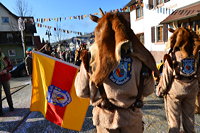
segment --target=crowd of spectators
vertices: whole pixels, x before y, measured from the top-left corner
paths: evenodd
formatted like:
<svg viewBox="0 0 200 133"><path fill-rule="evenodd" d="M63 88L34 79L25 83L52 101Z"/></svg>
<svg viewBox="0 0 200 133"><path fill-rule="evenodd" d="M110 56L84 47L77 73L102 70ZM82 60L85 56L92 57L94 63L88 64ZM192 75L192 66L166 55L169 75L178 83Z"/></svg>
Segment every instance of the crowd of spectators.
<svg viewBox="0 0 200 133"><path fill-rule="evenodd" d="M47 43L40 49L36 51L38 51L53 57L60 59L69 63L72 63L78 65L76 64L80 64L80 58L79 60L80 56L80 51L84 49L84 50L87 49L86 46L86 44L84 43L80 45L78 49L72 50L68 47L66 47L62 45L57 45L57 46L53 48L50 44L51 43ZM77 63L78 61L79 63Z"/></svg>

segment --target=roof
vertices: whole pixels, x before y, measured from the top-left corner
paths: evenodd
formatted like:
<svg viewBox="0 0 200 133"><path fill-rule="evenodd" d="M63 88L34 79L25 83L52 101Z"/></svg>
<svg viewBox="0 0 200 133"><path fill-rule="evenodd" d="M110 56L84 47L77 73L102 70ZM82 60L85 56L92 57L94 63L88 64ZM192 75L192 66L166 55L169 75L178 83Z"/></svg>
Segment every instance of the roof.
<svg viewBox="0 0 200 133"><path fill-rule="evenodd" d="M22 18L28 20L24 23L26 23L25 32L37 33L34 21L34 18L31 16L23 16L25 17L21 17ZM18 16L14 14L9 10L0 2L0 6L1 6L11 15L17 19L19 18L19 16Z"/></svg>
<svg viewBox="0 0 200 133"><path fill-rule="evenodd" d="M192 4L178 9L176 10L166 18L162 21L160 23L162 24L171 23L171 22L185 19L193 17L200 15L200 2L199 2Z"/></svg>
<svg viewBox="0 0 200 133"><path fill-rule="evenodd" d="M0 6L1 6L6 10L7 10L9 14L18 19L19 17L18 16L14 14L9 10L0 2Z"/></svg>
<svg viewBox="0 0 200 133"><path fill-rule="evenodd" d="M137 3L136 0L131 0L129 3L124 6L125 7L129 7Z"/></svg>

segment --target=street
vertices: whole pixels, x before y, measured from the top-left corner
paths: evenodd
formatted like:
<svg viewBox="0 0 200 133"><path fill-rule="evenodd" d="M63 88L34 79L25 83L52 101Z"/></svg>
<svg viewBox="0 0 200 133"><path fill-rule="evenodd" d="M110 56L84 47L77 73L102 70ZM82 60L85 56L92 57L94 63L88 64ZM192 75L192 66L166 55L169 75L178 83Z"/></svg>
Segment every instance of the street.
<svg viewBox="0 0 200 133"><path fill-rule="evenodd" d="M29 107L30 107L31 91L31 85L30 78L28 77L25 77L21 78L15 78L11 79L10 84L11 82L11 91L15 109L15 111L11 112L9 112L8 106L5 97L4 92L2 97L3 99L3 106L4 116L0 118L0 132L3 133L8 133L12 132L17 133L58 133L56 132L62 133L66 132L67 133L79 133L79 132L66 129L60 127L46 120L40 112L30 112ZM158 98L153 93L152 95L146 98L145 101L145 106L143 107L143 111L144 115L143 120L145 124L145 128L144 133L167 133L167 123L164 111L163 102L162 98ZM92 108L90 105L85 119L85 120L84 124L80 133L95 133L95 128L92 123ZM195 116L196 120L195 125L195 129L197 133L200 132L200 115L196 114Z"/></svg>

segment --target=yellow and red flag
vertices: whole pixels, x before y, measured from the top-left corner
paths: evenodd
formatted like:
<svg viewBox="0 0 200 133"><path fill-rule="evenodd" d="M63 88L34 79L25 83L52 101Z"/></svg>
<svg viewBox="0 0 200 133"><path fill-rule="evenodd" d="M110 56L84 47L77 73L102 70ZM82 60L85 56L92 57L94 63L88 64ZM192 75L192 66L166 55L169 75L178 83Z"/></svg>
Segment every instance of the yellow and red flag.
<svg viewBox="0 0 200 133"><path fill-rule="evenodd" d="M80 131L82 127L84 120L89 104L89 99L85 99L77 97L74 86L74 80L79 68L75 65L64 62L39 52L33 51L32 55L33 57L32 91L31 105L30 110L33 111L38 111L42 113L46 119L64 128Z"/></svg>

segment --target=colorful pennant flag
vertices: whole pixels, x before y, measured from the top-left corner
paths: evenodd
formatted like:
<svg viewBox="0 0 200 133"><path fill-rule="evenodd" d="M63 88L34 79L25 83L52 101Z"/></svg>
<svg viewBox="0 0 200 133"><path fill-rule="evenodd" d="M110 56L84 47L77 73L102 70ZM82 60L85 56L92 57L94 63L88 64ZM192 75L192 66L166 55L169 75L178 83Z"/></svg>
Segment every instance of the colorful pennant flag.
<svg viewBox="0 0 200 133"><path fill-rule="evenodd" d="M71 19L70 20L74 19L83 20L85 18L90 16L88 13L87 15L83 15L73 16L66 17L52 18L46 18L48 19L44 18L38 18L37 17L36 22L44 23L42 22L47 22L53 20L58 22L58 18L60 21L65 20ZM144 3L139 1L139 2L134 4L134 5L123 7L125 8L115 9L110 11L110 12L114 12L118 11L123 12L129 12L135 9L140 6L143 7L145 7L149 9L149 6L153 6L155 5L151 5L148 3ZM171 14L175 9L174 8L166 7L166 10L173 10L173 11L168 13L169 14ZM92 13L90 14L96 15L100 15L100 13ZM156 7L154 8L162 8L160 7L154 6ZM158 13L163 13L161 12L160 12ZM165 14L164 12L163 14Z"/></svg>
<svg viewBox="0 0 200 133"><path fill-rule="evenodd" d="M68 34L70 33L79 34L77 35L89 34L87 33L79 32L75 31L71 31L59 28L55 28L54 26L53 30L56 31L58 31L63 32ZM50 29L52 28L52 26L48 26L43 24L37 23L36 23L38 28L39 26L41 28L42 27ZM66 31L67 31L67 32L66 33Z"/></svg>
<svg viewBox="0 0 200 133"><path fill-rule="evenodd" d="M38 111L42 113L46 119L64 128L80 131L82 127L84 120L89 104L89 99L85 99L77 97L75 91L74 84L74 80L77 73L78 69L75 65L64 62L39 52L33 51L33 58L32 91L31 105L30 110L33 111Z"/></svg>

